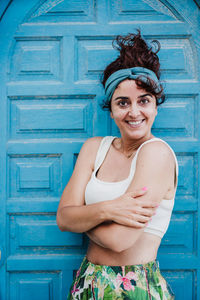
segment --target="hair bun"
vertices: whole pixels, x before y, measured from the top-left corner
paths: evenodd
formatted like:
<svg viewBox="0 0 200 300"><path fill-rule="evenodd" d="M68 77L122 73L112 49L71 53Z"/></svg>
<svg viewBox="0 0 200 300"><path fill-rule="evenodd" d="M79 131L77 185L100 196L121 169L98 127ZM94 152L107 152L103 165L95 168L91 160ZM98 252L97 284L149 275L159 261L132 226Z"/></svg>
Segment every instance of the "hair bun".
<svg viewBox="0 0 200 300"><path fill-rule="evenodd" d="M160 49L160 45L159 41L155 40L152 41L153 44L156 45L156 51L153 51L152 49L142 37L141 34L140 30L138 29L136 34L131 33L124 37L120 35L119 34L113 42L113 48L119 51L120 53L119 57L118 58L120 63L123 68L129 68L138 66L147 68L155 72L157 76L159 79L160 77L160 70L159 72L160 66L159 59L157 55L157 54Z"/></svg>
<svg viewBox="0 0 200 300"><path fill-rule="evenodd" d="M130 33L125 36L118 35L113 42L113 48L119 51L119 55L116 60L110 63L105 69L103 74L102 83L104 87L107 80L111 74L121 69L136 67L141 67L146 68L153 71L156 75L159 80L160 78L160 63L157 54L161 48L158 40L153 40L151 43L151 47L144 39L141 35L140 29L137 29L137 34ZM152 82L148 86L143 84L137 80L137 84L138 86L147 90L156 96L157 101L157 105L163 103L165 99L163 92L163 88L161 86L161 91L158 95ZM108 107L107 104L102 107Z"/></svg>

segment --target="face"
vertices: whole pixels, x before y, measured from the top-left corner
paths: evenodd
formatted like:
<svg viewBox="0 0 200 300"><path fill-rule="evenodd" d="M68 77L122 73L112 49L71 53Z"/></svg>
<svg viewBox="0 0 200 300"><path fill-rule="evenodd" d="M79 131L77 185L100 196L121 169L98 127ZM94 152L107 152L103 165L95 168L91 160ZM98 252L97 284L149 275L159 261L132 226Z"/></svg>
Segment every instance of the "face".
<svg viewBox="0 0 200 300"><path fill-rule="evenodd" d="M149 139L151 135L151 128L153 124L155 117L157 114L156 97L144 90L138 88L134 80L123 80L118 86L114 92L111 101L111 116L114 120L120 131L122 137L125 137L131 139Z"/></svg>

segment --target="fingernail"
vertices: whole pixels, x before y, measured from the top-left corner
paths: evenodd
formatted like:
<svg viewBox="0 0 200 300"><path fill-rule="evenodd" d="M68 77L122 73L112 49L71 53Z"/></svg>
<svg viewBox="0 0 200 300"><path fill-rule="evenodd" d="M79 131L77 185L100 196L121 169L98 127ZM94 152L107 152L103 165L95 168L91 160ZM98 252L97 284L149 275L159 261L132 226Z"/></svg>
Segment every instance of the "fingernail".
<svg viewBox="0 0 200 300"><path fill-rule="evenodd" d="M147 189L146 185L145 187L142 188L143 191L146 191Z"/></svg>

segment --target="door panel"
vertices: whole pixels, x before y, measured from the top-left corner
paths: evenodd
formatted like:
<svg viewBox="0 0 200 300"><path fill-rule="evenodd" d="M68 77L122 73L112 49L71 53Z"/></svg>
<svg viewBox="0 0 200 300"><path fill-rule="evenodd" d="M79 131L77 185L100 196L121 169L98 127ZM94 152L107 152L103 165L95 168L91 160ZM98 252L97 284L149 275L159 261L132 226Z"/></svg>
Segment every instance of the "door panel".
<svg viewBox="0 0 200 300"><path fill-rule="evenodd" d="M178 158L180 173L176 201L171 223L167 233L163 239L158 256L163 274L170 284L178 300L200 299L200 248L198 242L200 237L199 224L200 215L198 186L200 182L199 167L200 132L199 111L199 31L200 17L198 1L120 0L35 0L5 1L0 6L0 30L2 34L0 55L1 67L0 73L1 87L0 133L1 145L0 153L2 174L0 178L1 194L0 231L0 300L66 299L68 289L86 251L87 239L85 235L67 232L60 232L56 224L56 212L61 194L71 175L81 146L87 138L97 135L119 135L118 130L107 112L102 111L100 105L103 99L103 90L100 83L101 74L106 65L118 55L112 47L112 40L118 34L126 34L140 28L143 35L150 44L153 39L158 39L161 44L160 57L162 76L167 100L160 108L153 127L153 134L166 140L174 149Z"/></svg>

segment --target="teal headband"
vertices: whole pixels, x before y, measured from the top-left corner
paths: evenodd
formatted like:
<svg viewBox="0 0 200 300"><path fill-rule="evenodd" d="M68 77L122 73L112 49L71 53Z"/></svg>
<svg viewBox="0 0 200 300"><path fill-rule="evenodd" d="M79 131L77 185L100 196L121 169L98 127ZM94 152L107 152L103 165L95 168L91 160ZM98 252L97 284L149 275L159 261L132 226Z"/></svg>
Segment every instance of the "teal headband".
<svg viewBox="0 0 200 300"><path fill-rule="evenodd" d="M143 82L148 84L148 79L150 79L154 81L156 85L156 90L154 91L159 92L160 90L160 84L159 80L156 75L153 71L146 68L140 67L132 67L134 68L121 69L117 71L110 75L105 84L105 93L107 101L110 101L115 90L119 83L126 79L134 79L132 80L138 79Z"/></svg>

